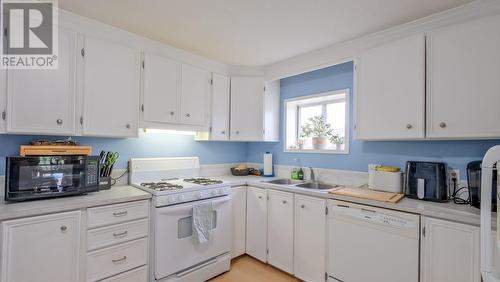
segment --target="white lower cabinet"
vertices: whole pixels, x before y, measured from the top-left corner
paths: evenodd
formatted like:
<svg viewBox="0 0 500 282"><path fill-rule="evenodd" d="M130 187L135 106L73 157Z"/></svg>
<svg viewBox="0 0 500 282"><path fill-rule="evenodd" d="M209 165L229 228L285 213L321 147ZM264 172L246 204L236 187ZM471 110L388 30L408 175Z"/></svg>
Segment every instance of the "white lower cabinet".
<svg viewBox="0 0 500 282"><path fill-rule="evenodd" d="M81 211L68 212L13 220L2 222L2 244L1 282L63 282L79 280L79 271Z"/></svg>
<svg viewBox="0 0 500 282"><path fill-rule="evenodd" d="M421 282L481 282L479 255L480 254L479 231L479 227L442 220L426 217L422 217L421 256Z"/></svg>
<svg viewBox="0 0 500 282"><path fill-rule="evenodd" d="M265 189L247 186L247 191L246 232L246 253L251 256L263 262L267 262L267 194Z"/></svg>
<svg viewBox="0 0 500 282"><path fill-rule="evenodd" d="M246 190L247 192L246 186L240 186L231 188L232 208L232 221L233 229L231 257L234 258L244 254L245 252L246 228L246 209L247 199Z"/></svg>
<svg viewBox="0 0 500 282"><path fill-rule="evenodd" d="M268 194L269 198L268 203L268 263L286 272L293 274L293 268L294 240L294 193L283 192L269 189Z"/></svg>
<svg viewBox="0 0 500 282"><path fill-rule="evenodd" d="M295 276L305 281L325 281L326 265L326 199L300 195L295 195L295 201L294 248L294 270Z"/></svg>

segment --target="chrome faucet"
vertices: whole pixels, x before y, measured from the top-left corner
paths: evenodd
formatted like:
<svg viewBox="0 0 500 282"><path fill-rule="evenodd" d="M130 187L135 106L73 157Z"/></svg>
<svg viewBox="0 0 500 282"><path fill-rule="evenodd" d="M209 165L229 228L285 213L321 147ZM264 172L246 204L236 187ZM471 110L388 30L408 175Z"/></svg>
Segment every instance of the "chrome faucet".
<svg viewBox="0 0 500 282"><path fill-rule="evenodd" d="M314 171L312 167L309 167L310 171L310 178L312 182L316 182Z"/></svg>

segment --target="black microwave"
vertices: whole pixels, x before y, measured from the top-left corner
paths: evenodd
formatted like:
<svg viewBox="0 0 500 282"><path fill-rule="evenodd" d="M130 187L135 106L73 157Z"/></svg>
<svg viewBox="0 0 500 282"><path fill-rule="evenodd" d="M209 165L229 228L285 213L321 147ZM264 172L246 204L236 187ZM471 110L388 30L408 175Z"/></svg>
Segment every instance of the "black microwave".
<svg viewBox="0 0 500 282"><path fill-rule="evenodd" d="M7 157L6 161L5 198L6 201L22 201L83 194L94 192L99 190L99 156L63 155L65 156L15 156Z"/></svg>

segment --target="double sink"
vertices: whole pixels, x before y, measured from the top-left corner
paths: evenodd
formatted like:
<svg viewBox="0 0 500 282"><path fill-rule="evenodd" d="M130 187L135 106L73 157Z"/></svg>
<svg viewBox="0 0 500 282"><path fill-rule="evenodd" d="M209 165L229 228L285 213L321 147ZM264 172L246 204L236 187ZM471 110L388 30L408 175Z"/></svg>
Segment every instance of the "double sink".
<svg viewBox="0 0 500 282"><path fill-rule="evenodd" d="M291 185L300 188L312 189L317 190L327 190L339 187L339 185L333 185L320 182L307 182L299 180L283 179L277 179L275 180L265 181L265 182L270 184L285 185Z"/></svg>

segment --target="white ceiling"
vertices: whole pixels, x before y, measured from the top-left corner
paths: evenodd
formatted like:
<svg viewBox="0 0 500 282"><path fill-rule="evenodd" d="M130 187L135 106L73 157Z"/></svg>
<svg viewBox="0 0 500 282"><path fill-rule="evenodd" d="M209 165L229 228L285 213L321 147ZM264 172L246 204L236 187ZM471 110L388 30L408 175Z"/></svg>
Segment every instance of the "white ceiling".
<svg viewBox="0 0 500 282"><path fill-rule="evenodd" d="M59 0L59 6L64 9L129 31L230 65L258 66L277 62L294 56L410 21L470 2L473 0Z"/></svg>

